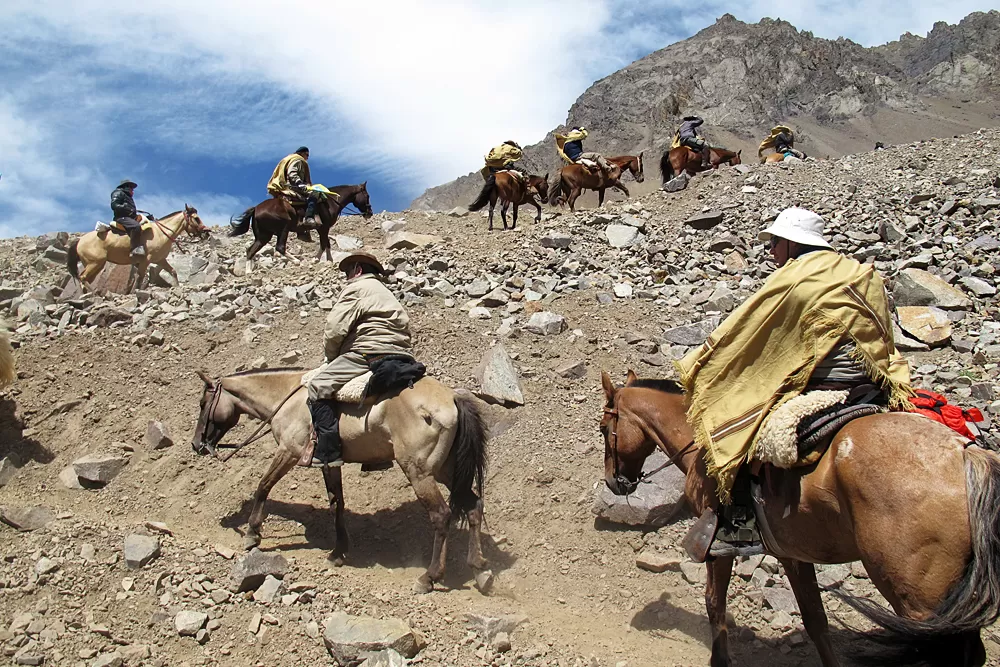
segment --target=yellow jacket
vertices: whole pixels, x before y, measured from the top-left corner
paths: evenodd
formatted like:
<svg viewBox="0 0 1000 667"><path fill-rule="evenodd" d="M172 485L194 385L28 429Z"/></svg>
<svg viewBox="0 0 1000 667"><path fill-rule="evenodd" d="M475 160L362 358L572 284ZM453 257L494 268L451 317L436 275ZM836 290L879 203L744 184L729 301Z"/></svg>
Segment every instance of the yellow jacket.
<svg viewBox="0 0 1000 667"><path fill-rule="evenodd" d="M273 196L283 195L295 198L301 198L302 194L291 187L299 184L294 181L303 181L302 185L311 185L311 179L307 160L301 155L294 153L282 159L275 168L267 185L267 192ZM296 176L290 179L289 172L294 172Z"/></svg>
<svg viewBox="0 0 1000 667"><path fill-rule="evenodd" d="M577 130L571 131L566 135L554 134L555 139L559 156L568 163L573 163L573 160L568 157L563 150L564 145L568 142L576 141L585 139L588 135L588 131L584 128Z"/></svg>
<svg viewBox="0 0 1000 667"><path fill-rule="evenodd" d="M763 151L774 147L774 141L776 136L783 132L787 133L790 136L794 136L793 131L789 128L785 126L776 126L770 131L770 135L764 140L761 143L758 150L758 156L760 157Z"/></svg>
<svg viewBox="0 0 1000 667"><path fill-rule="evenodd" d="M520 159L523 154L521 150L515 146L508 144L502 144L492 148L484 158L487 167L502 168Z"/></svg>

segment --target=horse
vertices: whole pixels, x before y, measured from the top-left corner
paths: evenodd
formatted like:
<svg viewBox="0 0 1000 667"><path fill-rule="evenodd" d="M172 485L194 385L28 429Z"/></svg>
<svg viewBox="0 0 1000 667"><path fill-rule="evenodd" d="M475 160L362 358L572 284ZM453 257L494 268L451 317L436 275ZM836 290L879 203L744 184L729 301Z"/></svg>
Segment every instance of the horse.
<svg viewBox="0 0 1000 667"><path fill-rule="evenodd" d="M662 156L660 162L661 180L664 185L676 176L686 171L689 176L693 176L699 172L717 168L722 164L733 166L741 163L741 150L735 152L720 148L710 147L710 167L703 167L701 154L685 146L681 146L671 149Z"/></svg>
<svg viewBox="0 0 1000 667"><path fill-rule="evenodd" d="M559 183L552 188L548 204L553 205L568 203L571 211L575 211L574 204L584 189L597 190L599 199L599 206L603 206L605 191L608 187L620 190L626 197L630 196L628 189L619 180L622 174L627 171L631 173L636 182L644 182L643 163L643 153L641 152L636 156L628 155L606 158L612 167L605 180L603 174L591 172L586 166L574 163L559 169Z"/></svg>
<svg viewBox="0 0 1000 667"><path fill-rule="evenodd" d="M71 242L67 254L67 269L72 279L81 280L87 288L101 271L107 262L122 265L134 264L126 288L127 293L133 288L139 289L148 278L147 270L150 263L160 266L177 280L177 273L166 260L171 248L181 232L186 232L191 236L204 240L210 236L210 232L201 221L196 209L185 204L184 210L172 213L160 219L153 219L151 228L142 232L147 254L133 262L129 235L92 231ZM78 273L78 264L81 260L84 265L82 274Z"/></svg>
<svg viewBox="0 0 1000 667"><path fill-rule="evenodd" d="M892 412L858 418L840 429L817 464L791 469L768 469L769 484L761 484L765 549L781 561L800 609L805 627L825 667L841 665L834 652L813 565L860 561L896 614L871 601L843 596L845 602L904 642L897 650L912 648L941 653L943 664L979 667L987 660L979 629L992 624L1000 614L1000 520L996 511L1000 498L1000 455L971 445L949 428L915 414ZM614 494L626 495L636 488L645 458L659 447L687 477L685 494L697 516L709 506L716 487L707 474L704 453L694 445L693 430L686 420L686 400L681 386L669 380L640 380L630 370L623 388L616 387L606 372L601 375L606 402L600 428L605 441L604 462L605 483ZM727 593L734 557L716 557L707 561L706 607L712 630L711 667L729 667L726 612Z"/></svg>
<svg viewBox="0 0 1000 667"><path fill-rule="evenodd" d="M9 337L8 325L6 321L0 319L0 389L12 384L16 378L15 367L15 363Z"/></svg>
<svg viewBox="0 0 1000 667"><path fill-rule="evenodd" d="M246 259L251 260L261 248L269 242L273 236L277 236L275 247L280 254L285 255L289 231L309 231L298 227L299 215L290 201L283 197L265 200L231 219L229 237L241 236L252 229L255 237L246 254ZM333 261L328 229L336 222L344 208L353 203L367 220L374 216L365 182L358 185L343 185L330 188L338 197L323 197L316 205L321 222L319 229L320 249L316 259Z"/></svg>
<svg viewBox="0 0 1000 667"><path fill-rule="evenodd" d="M482 497L487 455L485 422L473 398L457 393L427 375L407 389L360 404L343 401L340 425L345 463L385 464L397 461L429 515L435 532L431 563L414 585L415 592L428 593L444 576L448 528L452 516L468 522L470 539L467 563L474 570L476 588L485 593L494 581L481 549ZM213 379L203 371L196 371L204 383L199 416L192 443L195 453L216 455L222 437L246 415L270 425L279 447L254 496L243 546L248 550L260 545L265 502L273 486L297 464L310 444L311 419L302 382L303 369L273 369L244 372ZM330 559L341 565L349 549L349 538L343 518L344 500L340 467L324 467L323 472L331 508L334 512L337 542ZM436 483L444 483L451 491L446 504Z"/></svg>
<svg viewBox="0 0 1000 667"><path fill-rule="evenodd" d="M476 200L467 207L469 211L480 211L488 202L490 207L489 212L489 231L493 231L493 219L494 209L498 198L502 200L501 217L503 222L504 230L508 229L506 216L509 206L513 204L512 222L510 229L515 230L519 206L523 204L533 205L537 210L535 222L541 222L542 209L539 203L535 198L536 194L543 203L548 197L548 173L543 176L530 175L523 179L517 177L507 172L497 172L493 183L486 182Z"/></svg>

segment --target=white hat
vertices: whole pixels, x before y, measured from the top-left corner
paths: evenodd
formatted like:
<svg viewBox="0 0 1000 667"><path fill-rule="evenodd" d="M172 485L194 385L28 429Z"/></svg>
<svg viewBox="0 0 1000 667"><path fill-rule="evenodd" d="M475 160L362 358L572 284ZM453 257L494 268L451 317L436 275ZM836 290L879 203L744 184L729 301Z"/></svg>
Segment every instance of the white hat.
<svg viewBox="0 0 1000 667"><path fill-rule="evenodd" d="M825 221L821 216L814 212L804 208L790 207L781 212L770 226L759 233L758 238L762 241L769 241L774 236L805 245L832 248L823 236Z"/></svg>

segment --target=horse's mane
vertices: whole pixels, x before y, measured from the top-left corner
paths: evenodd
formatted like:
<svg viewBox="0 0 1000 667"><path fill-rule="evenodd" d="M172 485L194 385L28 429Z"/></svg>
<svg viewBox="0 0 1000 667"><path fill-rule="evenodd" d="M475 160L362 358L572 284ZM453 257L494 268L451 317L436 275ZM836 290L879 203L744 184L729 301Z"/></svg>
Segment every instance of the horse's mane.
<svg viewBox="0 0 1000 667"><path fill-rule="evenodd" d="M158 219L162 220L179 214L183 212L183 211L178 210L173 212L162 216Z"/></svg>
<svg viewBox="0 0 1000 667"><path fill-rule="evenodd" d="M642 378L634 381L627 386L629 387L654 389L665 393L683 395L684 391L682 387L678 382L668 379Z"/></svg>
<svg viewBox="0 0 1000 667"><path fill-rule="evenodd" d="M282 367L280 368L253 369L232 373L225 376L226 377L237 377L258 374L268 374L285 372L300 371L304 372L308 369L301 367Z"/></svg>

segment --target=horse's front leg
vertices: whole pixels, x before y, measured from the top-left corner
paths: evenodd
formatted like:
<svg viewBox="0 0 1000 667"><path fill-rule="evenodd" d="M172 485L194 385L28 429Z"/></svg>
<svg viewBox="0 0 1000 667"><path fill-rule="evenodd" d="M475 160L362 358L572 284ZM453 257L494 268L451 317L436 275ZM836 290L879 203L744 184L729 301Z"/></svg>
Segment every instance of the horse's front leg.
<svg viewBox="0 0 1000 667"><path fill-rule="evenodd" d="M495 205L495 200L491 200L490 204L489 213L489 224L488 231L493 231L494 227L493 224Z"/></svg>
<svg viewBox="0 0 1000 667"><path fill-rule="evenodd" d="M528 203L535 207L537 211L535 222L537 223L541 222L542 208L539 202L533 197L528 199Z"/></svg>
<svg viewBox="0 0 1000 667"><path fill-rule="evenodd" d="M513 204L512 215L512 221L511 230L516 229L519 205L517 204Z"/></svg>
<svg viewBox="0 0 1000 667"><path fill-rule="evenodd" d="M626 197L630 197L630 192L624 184L619 181L615 181L612 185L613 188L618 190L624 193Z"/></svg>
<svg viewBox="0 0 1000 667"><path fill-rule="evenodd" d="M718 557L706 562L708 573L705 592L706 605L712 634L712 649L710 663L710 667L731 667L728 645L727 616L726 612L728 587L730 582L734 558L730 557Z"/></svg>
<svg viewBox="0 0 1000 667"><path fill-rule="evenodd" d="M320 261L324 261L328 262L332 261L331 242L330 244L329 234L330 226L322 224L318 231L320 246L320 250L317 259Z"/></svg>
<svg viewBox="0 0 1000 667"><path fill-rule="evenodd" d="M431 561L425 573L420 576L414 586L414 592L421 593L428 593L432 591L434 583L440 581L444 575L446 562L447 538L451 515L449 507L445 501L435 480L432 476L425 476L417 477L409 471L410 465L403 468L410 480L411 485L417 497L428 511L434 531L434 543L432 552Z"/></svg>
<svg viewBox="0 0 1000 667"><path fill-rule="evenodd" d="M780 559L800 609L806 630L816 647L824 667L839 667L841 663L834 653L829 633L828 621L816 579L814 564L788 559Z"/></svg>
<svg viewBox="0 0 1000 667"><path fill-rule="evenodd" d="M598 187L599 203L599 207L603 206L605 195L605 187L600 187L599 189Z"/></svg>
<svg viewBox="0 0 1000 667"><path fill-rule="evenodd" d="M322 470L331 508L334 510L334 515L336 535L336 546L328 559L337 566L342 566L350 547L350 539L344 520L345 503L342 478L342 467L325 466Z"/></svg>
<svg viewBox="0 0 1000 667"><path fill-rule="evenodd" d="M247 551L260 545L261 539L260 531L265 515L264 509L267 497L277 482L295 466L297 457L282 446L275 456L270 467L261 480L253 497L253 503L249 519L247 532L244 538L243 546Z"/></svg>

